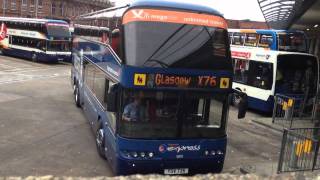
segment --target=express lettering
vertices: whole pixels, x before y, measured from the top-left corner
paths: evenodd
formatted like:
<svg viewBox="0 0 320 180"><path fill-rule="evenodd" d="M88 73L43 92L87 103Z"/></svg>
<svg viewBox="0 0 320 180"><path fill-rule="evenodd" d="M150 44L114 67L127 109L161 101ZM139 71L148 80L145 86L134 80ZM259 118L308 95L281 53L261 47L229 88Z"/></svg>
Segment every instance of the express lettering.
<svg viewBox="0 0 320 180"><path fill-rule="evenodd" d="M176 151L177 153L185 151L199 151L201 149L200 145L196 145L192 146L171 146L167 147L167 151L172 152L172 151Z"/></svg>

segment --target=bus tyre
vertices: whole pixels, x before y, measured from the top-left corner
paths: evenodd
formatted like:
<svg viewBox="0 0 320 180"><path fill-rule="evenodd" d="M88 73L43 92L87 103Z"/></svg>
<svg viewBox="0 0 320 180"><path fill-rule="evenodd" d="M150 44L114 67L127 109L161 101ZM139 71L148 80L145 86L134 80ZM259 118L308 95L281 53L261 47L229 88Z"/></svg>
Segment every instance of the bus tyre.
<svg viewBox="0 0 320 180"><path fill-rule="evenodd" d="M81 107L80 98L80 94L79 89L77 85L75 85L74 93L74 97L75 103L77 107Z"/></svg>
<svg viewBox="0 0 320 180"><path fill-rule="evenodd" d="M104 136L103 129L101 128L99 128L96 133L96 146L98 153L100 156L101 157L104 159L106 159L105 153L105 149Z"/></svg>
<svg viewBox="0 0 320 180"><path fill-rule="evenodd" d="M37 62L38 60L36 53L32 53L32 55L31 59L33 62Z"/></svg>
<svg viewBox="0 0 320 180"><path fill-rule="evenodd" d="M239 106L241 99L241 98L238 94L234 93L233 92L232 100L232 104L237 107Z"/></svg>

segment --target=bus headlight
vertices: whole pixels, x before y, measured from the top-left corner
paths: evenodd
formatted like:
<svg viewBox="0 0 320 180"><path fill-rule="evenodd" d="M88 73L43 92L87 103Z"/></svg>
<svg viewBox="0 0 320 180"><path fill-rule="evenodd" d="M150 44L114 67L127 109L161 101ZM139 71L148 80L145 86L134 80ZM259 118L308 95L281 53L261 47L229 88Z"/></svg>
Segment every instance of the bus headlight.
<svg viewBox="0 0 320 180"><path fill-rule="evenodd" d="M153 154L155 153L151 152L149 153L148 154L149 158L151 158L155 155Z"/></svg>
<svg viewBox="0 0 320 180"><path fill-rule="evenodd" d="M218 150L217 153L219 155L223 155L224 153L222 151Z"/></svg>
<svg viewBox="0 0 320 180"><path fill-rule="evenodd" d="M209 155L209 151L207 150L204 152L207 157Z"/></svg>
<svg viewBox="0 0 320 180"><path fill-rule="evenodd" d="M210 154L213 155L217 154L216 153L213 149Z"/></svg>
<svg viewBox="0 0 320 180"><path fill-rule="evenodd" d="M139 157L138 156L138 153L136 152L132 152L132 156L135 158Z"/></svg>
<svg viewBox="0 0 320 180"><path fill-rule="evenodd" d="M141 152L140 155L142 158L145 158L145 153L143 152Z"/></svg>

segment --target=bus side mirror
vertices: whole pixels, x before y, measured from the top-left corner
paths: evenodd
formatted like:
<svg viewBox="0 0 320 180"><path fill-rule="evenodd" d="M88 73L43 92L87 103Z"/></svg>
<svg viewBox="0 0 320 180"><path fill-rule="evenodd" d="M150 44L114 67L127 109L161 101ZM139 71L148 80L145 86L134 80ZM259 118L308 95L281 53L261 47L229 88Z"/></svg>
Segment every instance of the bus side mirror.
<svg viewBox="0 0 320 180"><path fill-rule="evenodd" d="M238 119L242 119L245 118L246 113L248 108L248 98L247 94L241 92L239 96L241 97L241 98L238 108Z"/></svg>
<svg viewBox="0 0 320 180"><path fill-rule="evenodd" d="M117 112L117 93L113 92L111 92L107 94L107 111L112 112Z"/></svg>

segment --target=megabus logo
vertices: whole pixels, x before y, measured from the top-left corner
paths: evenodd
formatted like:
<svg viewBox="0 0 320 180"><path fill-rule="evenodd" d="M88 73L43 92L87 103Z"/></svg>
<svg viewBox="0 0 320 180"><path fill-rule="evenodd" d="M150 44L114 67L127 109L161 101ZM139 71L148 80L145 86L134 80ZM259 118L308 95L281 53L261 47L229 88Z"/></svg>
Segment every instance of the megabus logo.
<svg viewBox="0 0 320 180"><path fill-rule="evenodd" d="M172 23L187 24L201 26L207 26L211 27L227 29L227 23L225 19L221 17L212 15L195 13L188 12L184 12L168 10L142 9L131 9L124 14L122 23L125 24L132 22L142 21L147 22L163 22Z"/></svg>
<svg viewBox="0 0 320 180"><path fill-rule="evenodd" d="M146 84L146 74L134 74L134 85L137 86L145 86Z"/></svg>

